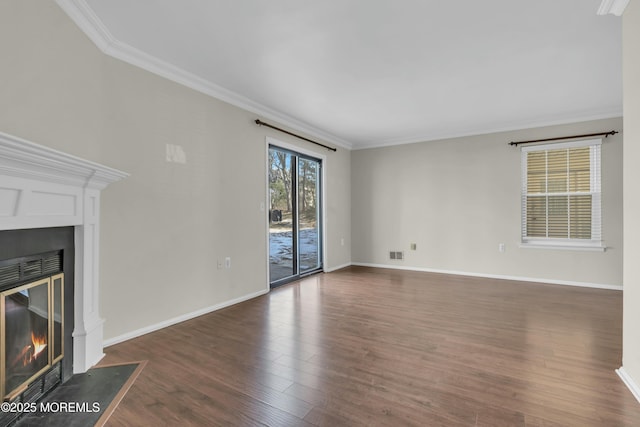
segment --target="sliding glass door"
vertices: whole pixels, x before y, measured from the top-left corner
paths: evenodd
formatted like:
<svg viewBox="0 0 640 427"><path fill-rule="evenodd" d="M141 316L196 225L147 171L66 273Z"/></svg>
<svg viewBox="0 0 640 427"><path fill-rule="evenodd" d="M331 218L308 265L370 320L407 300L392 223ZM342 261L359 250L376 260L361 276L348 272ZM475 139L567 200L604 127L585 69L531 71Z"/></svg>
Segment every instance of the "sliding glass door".
<svg viewBox="0 0 640 427"><path fill-rule="evenodd" d="M270 282L272 287L282 284L322 269L321 231L322 227L321 204L321 160L273 146L269 146L269 258Z"/></svg>
<svg viewBox="0 0 640 427"><path fill-rule="evenodd" d="M298 158L298 225L299 247L299 270L300 274L319 269L321 267L320 232L319 221L320 223L320 206L319 202L320 186L320 161L314 159Z"/></svg>

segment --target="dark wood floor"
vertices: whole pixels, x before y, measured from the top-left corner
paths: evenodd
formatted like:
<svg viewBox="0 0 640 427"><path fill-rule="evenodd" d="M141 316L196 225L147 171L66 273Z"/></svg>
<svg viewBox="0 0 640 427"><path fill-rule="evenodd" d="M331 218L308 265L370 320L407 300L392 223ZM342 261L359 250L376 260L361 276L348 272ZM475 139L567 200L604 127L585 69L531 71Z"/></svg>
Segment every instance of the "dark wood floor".
<svg viewBox="0 0 640 427"><path fill-rule="evenodd" d="M291 426L317 425L524 426L640 426L640 405L613 371L621 365L622 292L390 270L353 267L332 273L318 275L275 289L268 295L107 348L104 364L148 360L146 367L109 420L106 426L215 425L249 426L254 425Z"/></svg>

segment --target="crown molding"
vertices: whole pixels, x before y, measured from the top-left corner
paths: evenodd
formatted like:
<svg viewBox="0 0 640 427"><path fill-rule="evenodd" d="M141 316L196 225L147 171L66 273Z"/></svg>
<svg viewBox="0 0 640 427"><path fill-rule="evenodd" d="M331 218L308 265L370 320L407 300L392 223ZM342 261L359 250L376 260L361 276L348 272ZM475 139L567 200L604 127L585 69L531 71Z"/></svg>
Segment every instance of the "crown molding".
<svg viewBox="0 0 640 427"><path fill-rule="evenodd" d="M555 119L543 119L532 121L514 121L510 123L504 123L498 126L481 128L477 127L462 129L457 132L451 133L446 132L416 135L412 137L385 140L368 144L354 144L352 150L360 150L426 142L491 134L497 133L539 128L543 127L570 124L598 120L617 118L623 117L623 113L621 109L613 109L611 110L587 113L579 115L571 115Z"/></svg>
<svg viewBox="0 0 640 427"><path fill-rule="evenodd" d="M110 47L117 42L106 27L84 0L56 0L57 4L89 38L93 43L97 45L99 49L105 53L109 51Z"/></svg>
<svg viewBox="0 0 640 427"><path fill-rule="evenodd" d="M328 132L261 104L169 63L146 53L115 38L85 0L55 0L59 6L103 53L117 59L242 109L256 114L262 118L272 120L301 133L317 138L349 150L353 150L398 145L485 134L563 124L623 116L621 111L606 111L557 119L507 123L502 126L464 129L454 133L429 134L378 141L371 143L362 143L348 141ZM597 14L602 15L610 13L618 16L622 14L629 0L603 0Z"/></svg>
<svg viewBox="0 0 640 427"><path fill-rule="evenodd" d="M268 107L193 74L120 41L113 36L105 25L84 0L56 0L57 4L103 53L182 85L260 116L280 123L292 129L347 149L352 149L352 143L320 129L296 119L288 115Z"/></svg>
<svg viewBox="0 0 640 427"><path fill-rule="evenodd" d="M629 0L603 0L598 10L597 14L600 15L612 14L617 16L621 16L629 2Z"/></svg>

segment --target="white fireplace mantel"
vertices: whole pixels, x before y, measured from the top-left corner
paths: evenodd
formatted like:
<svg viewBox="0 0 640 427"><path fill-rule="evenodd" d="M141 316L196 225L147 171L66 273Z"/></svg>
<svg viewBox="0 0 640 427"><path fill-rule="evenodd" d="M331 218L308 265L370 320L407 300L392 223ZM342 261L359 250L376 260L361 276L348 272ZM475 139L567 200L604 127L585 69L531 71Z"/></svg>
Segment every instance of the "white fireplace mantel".
<svg viewBox="0 0 640 427"><path fill-rule="evenodd" d="M71 226L75 226L75 259L73 355L74 374L84 372L100 360L103 356L103 320L99 314L99 239L100 217L100 193L107 185L127 177L127 173L85 160L0 132L0 230L6 230Z"/></svg>

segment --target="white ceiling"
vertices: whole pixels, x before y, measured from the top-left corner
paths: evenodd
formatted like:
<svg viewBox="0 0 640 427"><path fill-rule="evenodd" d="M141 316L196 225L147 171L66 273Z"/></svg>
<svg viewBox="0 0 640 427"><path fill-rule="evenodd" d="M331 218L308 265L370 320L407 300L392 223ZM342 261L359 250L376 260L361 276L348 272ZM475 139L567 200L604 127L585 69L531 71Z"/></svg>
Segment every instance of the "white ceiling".
<svg viewBox="0 0 640 427"><path fill-rule="evenodd" d="M621 18L596 15L601 0L323 0L57 0L76 21L108 53L255 112L258 119L274 119L293 128L344 147L363 148L618 116L622 116Z"/></svg>

